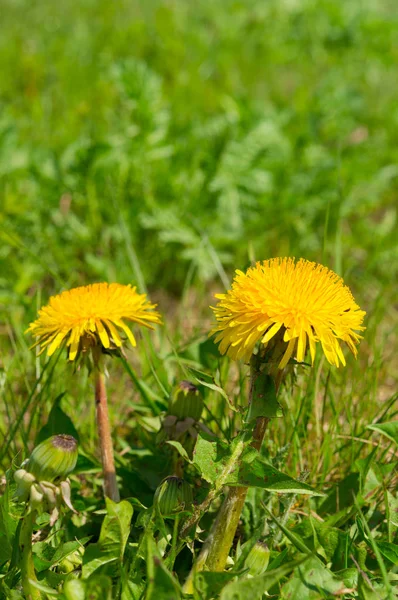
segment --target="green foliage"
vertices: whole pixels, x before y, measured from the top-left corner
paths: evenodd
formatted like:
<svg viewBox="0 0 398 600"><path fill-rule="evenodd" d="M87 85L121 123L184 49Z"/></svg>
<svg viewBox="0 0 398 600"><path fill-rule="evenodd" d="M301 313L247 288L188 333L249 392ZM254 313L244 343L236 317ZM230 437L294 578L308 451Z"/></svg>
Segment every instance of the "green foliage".
<svg viewBox="0 0 398 600"><path fill-rule="evenodd" d="M248 486L258 487L265 490L281 493L296 494L300 493L314 495L323 495L317 492L308 485L302 482L296 480L276 469L249 450L249 453L243 455L238 472L232 474L227 480L228 485Z"/></svg>
<svg viewBox="0 0 398 600"><path fill-rule="evenodd" d="M271 377L265 374L258 374L254 381L252 400L248 410L247 421L250 422L259 417L266 417L270 418L282 416L282 411L280 405L277 400L275 386Z"/></svg>
<svg viewBox="0 0 398 600"><path fill-rule="evenodd" d="M99 570L103 571L105 567L107 571L109 566L114 574L115 569L122 567L123 556L129 535L129 528L134 509L128 501L123 501L119 503L114 503L110 499L106 499L107 513L102 524L98 542L87 547L84 556L82 572L84 578L88 578Z"/></svg>
<svg viewBox="0 0 398 600"><path fill-rule="evenodd" d="M22 600L17 538L23 509L14 499L13 473L41 440L60 433L72 434L80 443L78 466L71 478L72 501L79 514L65 515L54 525L45 511L34 524L33 557L42 596L71 600L105 599L138 600L184 598L183 585L215 519L226 485L250 487L226 571L196 573L193 600L266 598L297 599L388 600L396 595L398 543L396 358L397 353L396 284L398 272L396 195L397 191L397 9L391 1L239 0L188 2L159 0L40 2L3 0L0 57L0 462L4 477L0 478L0 600ZM209 305L229 284L235 268L243 269L255 260L284 255L300 256L323 263L343 275L368 318L357 362L351 356L345 369L330 369L318 355L313 369L301 369L276 398L270 385L259 378L248 413L248 367L221 358L212 338ZM137 348L120 359L108 359L108 392L117 470L123 502L104 504L91 375L66 363L62 351L50 360L28 348L35 341L22 333L51 295L69 287L104 280L135 284L158 304L165 324L152 335L138 334ZM186 378L201 386L205 405L200 419L178 438L160 438L172 388ZM193 513L163 522L152 509L157 486L171 474L185 479L194 491ZM251 546L260 540L270 548L270 562L264 574L252 578L243 564ZM271 418L261 453L250 448L252 426L259 415ZM184 538L179 534L188 518L196 519Z"/></svg>
<svg viewBox="0 0 398 600"><path fill-rule="evenodd" d="M95 575L90 577L87 581L83 581L75 579L71 579L66 582L64 586L64 594L65 600L112 600L112 582L110 578L104 575Z"/></svg>
<svg viewBox="0 0 398 600"><path fill-rule="evenodd" d="M62 410L61 405L62 398L65 394L61 394L55 398L54 403L48 416L48 419L46 423L40 430L35 441L35 446L53 435L66 434L73 436L77 440L79 439L77 430L69 416Z"/></svg>
<svg viewBox="0 0 398 600"><path fill-rule="evenodd" d="M277 569L268 571L263 575L256 576L246 580L242 580L230 583L224 588L220 596L220 600L243 600L248 598L252 598L257 600L261 600L265 592L272 588L276 584L285 576L291 572L293 568L297 565L297 561L294 563L289 563Z"/></svg>
<svg viewBox="0 0 398 600"><path fill-rule="evenodd" d="M283 586L281 596L285 600L291 600L295 598L299 598L305 600L316 600L330 596L340 596L345 593L347 589L343 581L334 576L318 559L314 558L308 560L298 568L293 578Z"/></svg>
<svg viewBox="0 0 398 600"><path fill-rule="evenodd" d="M385 436L398 445L398 421L394 421L392 422L387 422L369 425L368 424L368 428L381 434Z"/></svg>

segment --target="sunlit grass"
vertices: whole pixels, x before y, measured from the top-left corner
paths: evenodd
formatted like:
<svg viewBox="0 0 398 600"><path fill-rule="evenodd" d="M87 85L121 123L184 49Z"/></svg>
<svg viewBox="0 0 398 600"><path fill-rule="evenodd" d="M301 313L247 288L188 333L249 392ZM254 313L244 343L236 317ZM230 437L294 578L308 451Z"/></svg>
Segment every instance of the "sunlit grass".
<svg viewBox="0 0 398 600"><path fill-rule="evenodd" d="M391 2L270 1L176 2L69 2L65 5L4 1L0 49L0 489L4 493L6 472L27 457L41 435L61 432L42 428L72 428L79 439L80 456L71 486L80 516L64 522L58 533L43 534L45 553L64 541L93 537L83 545L96 544L103 516L102 481L90 377L83 369L73 377L73 367L57 354L51 360L32 349L25 331L50 296L77 286L102 281L134 285L157 303L165 324L150 336L140 333L137 348L109 364L110 415L122 498L132 498L135 510L125 561L130 566L142 532L143 505L150 508L157 485L169 474L171 449L159 444L158 434L173 386L183 379L219 385L228 397L206 386L202 423L228 445L241 429L248 390L248 368L222 357L207 336L213 324L214 295L228 289L236 269L276 256L295 256L322 263L343 277L366 314L366 333L356 360L346 352L347 368L334 369L319 354L314 364L286 385L280 398L285 417L271 421L261 453L281 470L325 493L325 497L289 496L251 489L231 558L257 534L274 543L271 559L287 564L301 553L267 516L265 506L340 578L342 569L354 569L359 581L345 580L346 589L365 585L364 572L376 589L365 591L372 600L397 572L389 544L396 544L396 443L367 425L395 421L398 415L396 362L398 333L396 286L398 271L396 198L397 194L396 77L396 8ZM0 497L0 597L8 598L3 584L19 586L2 534L17 525L2 526L6 494ZM337 528L345 550L332 555L318 524ZM200 503L211 486L187 463L186 474ZM192 553L186 548L178 555L174 570L181 584L191 567ZM220 502L218 498L200 524L206 535ZM142 578L150 576L146 553L138 561ZM291 576L291 571L272 588L275 598ZM121 578L113 578L114 591L120 592ZM357 598L357 590L341 597Z"/></svg>

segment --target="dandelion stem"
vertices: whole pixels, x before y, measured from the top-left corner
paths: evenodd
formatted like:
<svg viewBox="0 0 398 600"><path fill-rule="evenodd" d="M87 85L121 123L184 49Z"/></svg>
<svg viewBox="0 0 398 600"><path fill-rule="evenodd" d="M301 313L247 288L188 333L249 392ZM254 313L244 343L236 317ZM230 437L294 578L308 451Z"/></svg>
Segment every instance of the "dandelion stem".
<svg viewBox="0 0 398 600"><path fill-rule="evenodd" d="M96 414L100 445L104 479L104 488L105 496L116 502L121 501L117 484L110 425L105 382L105 376L103 372L99 367L98 361L94 369L95 391Z"/></svg>
<svg viewBox="0 0 398 600"><path fill-rule="evenodd" d="M37 514L35 510L31 510L23 519L21 526L19 537L19 544L21 555L21 575L23 590L27 600L41 600L42 597L40 591L31 582L37 582L33 561L32 552L32 539L33 527L35 520Z"/></svg>
<svg viewBox="0 0 398 600"><path fill-rule="evenodd" d="M195 573L205 569L211 571L222 571L225 566L236 532L248 490L248 487L231 487L227 493L214 523L211 531L204 544L200 553L184 586L184 593L193 593L193 578ZM253 433L252 447L259 451L270 419L266 417L257 417ZM251 367L249 397L249 405L253 397L255 376L257 376L255 363ZM278 391L283 375L283 371L279 371L273 378L276 391ZM240 459L241 453L234 459L237 463Z"/></svg>
<svg viewBox="0 0 398 600"><path fill-rule="evenodd" d="M205 556L205 564L207 570L214 571L222 571L225 566L236 532L244 505L248 489L247 487L231 487L228 492L220 509L212 530L203 548ZM269 420L267 417L258 417L254 431L252 446L259 451Z"/></svg>

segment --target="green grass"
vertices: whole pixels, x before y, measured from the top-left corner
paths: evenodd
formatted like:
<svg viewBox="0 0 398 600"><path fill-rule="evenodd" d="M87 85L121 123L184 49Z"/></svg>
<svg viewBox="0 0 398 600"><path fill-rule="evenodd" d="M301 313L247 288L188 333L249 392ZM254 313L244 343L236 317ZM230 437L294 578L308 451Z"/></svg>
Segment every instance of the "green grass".
<svg viewBox="0 0 398 600"><path fill-rule="evenodd" d="M52 560L55 547L91 536L84 547L97 543L104 509L91 383L86 371L74 372L62 353L50 361L29 349L32 339L23 333L52 293L99 280L133 283L159 305L165 326L139 338L137 351L127 353L127 366L115 359L108 361L111 414L123 498L135 498L150 508L157 485L170 472L172 456L157 439L171 387L202 372L215 377L237 407L246 405L247 368L220 357L208 339L214 295L229 286L235 268L244 269L255 260L288 255L321 262L343 276L366 315L366 330L357 361L347 356L347 368L336 370L318 356L315 366L300 373L296 384L283 390L284 419L273 420L262 453L284 472L327 494L323 497L287 496L251 488L232 556L235 560L242 544L259 536L272 546L270 570L286 566L302 555L297 539L323 562L292 567L268 588L274 598L307 600L336 597L336 580L346 582L341 598L391 599L397 579L397 441L366 426L397 420L397 275L398 112L397 108L398 14L395 3L384 0L318 1L236 0L191 2L72 0L64 4L3 0L0 58L0 467L4 474L28 456L48 419L53 431L65 428L79 436L81 454L76 475L72 476L73 498L80 514L51 529L44 523L37 551L44 585L61 591L64 573ZM187 547L178 555L174 568L146 561L147 554L163 554L165 543L160 532L144 544L136 575L130 571L147 513L136 504L123 564L114 570L101 566L98 598L105 598L112 583L112 597L130 598L179 597L177 579L182 584L193 559ZM21 598L19 572L13 552L17 510L5 492L0 499L0 598ZM222 395L207 388L202 421L222 440L230 442L242 426L241 415L230 410ZM185 471L199 503L209 486L190 465ZM208 531L217 505L200 523ZM286 531L280 532L264 507L269 509ZM312 584L311 569L316 571L322 583ZM198 591L199 598L211 598L211 591ZM145 589L146 576L156 582Z"/></svg>

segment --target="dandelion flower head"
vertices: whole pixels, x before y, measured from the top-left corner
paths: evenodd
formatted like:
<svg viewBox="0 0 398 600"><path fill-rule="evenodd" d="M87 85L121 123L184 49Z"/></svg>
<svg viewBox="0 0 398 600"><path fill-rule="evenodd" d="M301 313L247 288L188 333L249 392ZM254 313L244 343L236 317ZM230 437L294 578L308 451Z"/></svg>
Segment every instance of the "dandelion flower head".
<svg viewBox="0 0 398 600"><path fill-rule="evenodd" d="M49 357L65 342L69 349L69 360L73 361L81 351L93 346L101 344L103 348L108 349L122 346L122 339L119 333L124 333L132 345L136 347L136 341L134 336L126 322L133 322L146 327L153 328L152 324L160 323L160 314L154 310L156 306L148 301L145 294L138 294L135 287L113 283L98 283L75 288L50 298L49 304L41 309L37 320L31 323L27 331L38 337L37 344L41 343L43 350L46 349Z"/></svg>
<svg viewBox="0 0 398 600"><path fill-rule="evenodd" d="M226 354L235 359L249 360L258 341L266 347L277 334L283 339L279 368L284 368L292 357L303 363L308 347L312 364L315 358L317 342L319 342L328 361L335 366L346 365L340 342L345 342L353 354L357 354L356 346L362 337L358 332L365 329L362 325L365 314L355 302L350 290L339 276L324 266L302 259L296 262L294 258L276 258L257 263L245 273L237 270L231 289L224 294L215 295L219 302L213 309L217 323L212 332L222 354Z"/></svg>

